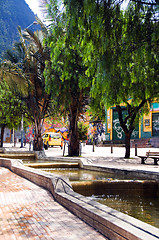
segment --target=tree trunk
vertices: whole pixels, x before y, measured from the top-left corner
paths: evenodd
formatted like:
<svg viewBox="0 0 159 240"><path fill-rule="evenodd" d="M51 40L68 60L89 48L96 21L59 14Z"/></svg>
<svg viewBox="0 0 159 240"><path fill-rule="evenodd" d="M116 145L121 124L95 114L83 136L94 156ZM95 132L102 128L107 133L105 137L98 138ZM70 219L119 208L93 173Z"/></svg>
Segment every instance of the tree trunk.
<svg viewBox="0 0 159 240"><path fill-rule="evenodd" d="M70 114L69 119L70 123L69 128L69 140L68 155L71 156L79 156L79 146L78 129L78 124L77 126L78 120L78 110L77 105L75 100L71 105L70 108Z"/></svg>
<svg viewBox="0 0 159 240"><path fill-rule="evenodd" d="M130 133L126 133L125 136L125 150L126 150L125 154L125 158L129 158L130 156L130 140L131 134Z"/></svg>
<svg viewBox="0 0 159 240"><path fill-rule="evenodd" d="M42 129L41 118L40 121L38 116L35 120L35 127L34 132L35 130L34 134L33 147L34 152L35 151L43 151L43 141L41 133L42 133Z"/></svg>
<svg viewBox="0 0 159 240"><path fill-rule="evenodd" d="M131 106L129 103L128 108L128 112L127 116L124 117L124 119L123 119L123 115L122 111L126 109L121 109L123 108L119 105L116 106L117 111L118 113L120 124L120 125L122 128L125 134L125 150L126 150L125 154L125 158L129 158L130 156L130 143L131 135L135 127L134 128L134 123L136 116L136 111ZM129 119L129 124L127 124L128 122ZM133 111L131 110L133 109Z"/></svg>
<svg viewBox="0 0 159 240"><path fill-rule="evenodd" d="M1 130L1 145L0 146L3 147L3 145L4 133L5 125L2 125Z"/></svg>

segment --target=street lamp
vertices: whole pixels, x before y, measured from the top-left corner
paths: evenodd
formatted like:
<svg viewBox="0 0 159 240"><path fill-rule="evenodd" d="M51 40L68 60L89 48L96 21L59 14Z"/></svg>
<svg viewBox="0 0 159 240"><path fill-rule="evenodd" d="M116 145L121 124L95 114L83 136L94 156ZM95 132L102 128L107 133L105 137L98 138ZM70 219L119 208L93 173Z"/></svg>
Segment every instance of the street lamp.
<svg viewBox="0 0 159 240"><path fill-rule="evenodd" d="M24 31L28 29L33 25L37 25L38 23L39 22L35 21L33 22L28 26L26 27Z"/></svg>
<svg viewBox="0 0 159 240"><path fill-rule="evenodd" d="M23 134L24 129L23 124L23 115L22 113L21 126L21 148L23 148L24 137ZM28 26L24 29L24 31L30 28L32 25L37 24L39 23L36 21L35 21L33 22Z"/></svg>
<svg viewBox="0 0 159 240"><path fill-rule="evenodd" d="M23 124L23 115L22 113L21 126L21 148L23 148L23 129L24 131Z"/></svg>

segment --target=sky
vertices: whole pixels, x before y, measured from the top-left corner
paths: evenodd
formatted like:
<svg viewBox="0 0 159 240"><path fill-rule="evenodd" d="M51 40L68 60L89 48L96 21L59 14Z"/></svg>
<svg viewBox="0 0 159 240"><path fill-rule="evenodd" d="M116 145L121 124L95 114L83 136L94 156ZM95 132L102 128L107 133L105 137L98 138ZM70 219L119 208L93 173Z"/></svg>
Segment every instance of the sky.
<svg viewBox="0 0 159 240"><path fill-rule="evenodd" d="M35 14L37 14L40 19L42 15L41 14L39 7L39 3L38 2L40 1L36 0L25 0L26 2Z"/></svg>
<svg viewBox="0 0 159 240"><path fill-rule="evenodd" d="M35 14L39 15L38 16L41 20L45 18L44 17L40 10L39 5L39 0L25 0L26 2ZM130 0L125 0L123 4L123 8L125 9L129 1Z"/></svg>

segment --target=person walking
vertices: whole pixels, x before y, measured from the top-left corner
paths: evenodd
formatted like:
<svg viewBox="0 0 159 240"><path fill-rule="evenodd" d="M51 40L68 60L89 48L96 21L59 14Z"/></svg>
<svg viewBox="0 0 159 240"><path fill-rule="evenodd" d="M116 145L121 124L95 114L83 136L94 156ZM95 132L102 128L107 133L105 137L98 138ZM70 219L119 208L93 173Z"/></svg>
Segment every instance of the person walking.
<svg viewBox="0 0 159 240"><path fill-rule="evenodd" d="M29 141L29 151L31 151L31 146L33 142L33 138L32 134L30 134Z"/></svg>

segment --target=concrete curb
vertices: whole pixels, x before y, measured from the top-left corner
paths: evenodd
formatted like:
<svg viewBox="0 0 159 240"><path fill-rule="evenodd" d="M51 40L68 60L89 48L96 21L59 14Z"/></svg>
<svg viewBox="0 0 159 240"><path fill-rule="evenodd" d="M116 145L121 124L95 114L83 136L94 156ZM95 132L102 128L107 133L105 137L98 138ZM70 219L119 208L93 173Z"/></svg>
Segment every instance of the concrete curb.
<svg viewBox="0 0 159 240"><path fill-rule="evenodd" d="M146 170L125 168L119 168L110 166L101 166L93 165L81 164L80 167L86 170L99 171L103 172L107 172L119 174L125 176L134 177L138 178L137 177L150 180L156 180L159 184L159 173L157 173L154 171L150 170Z"/></svg>

